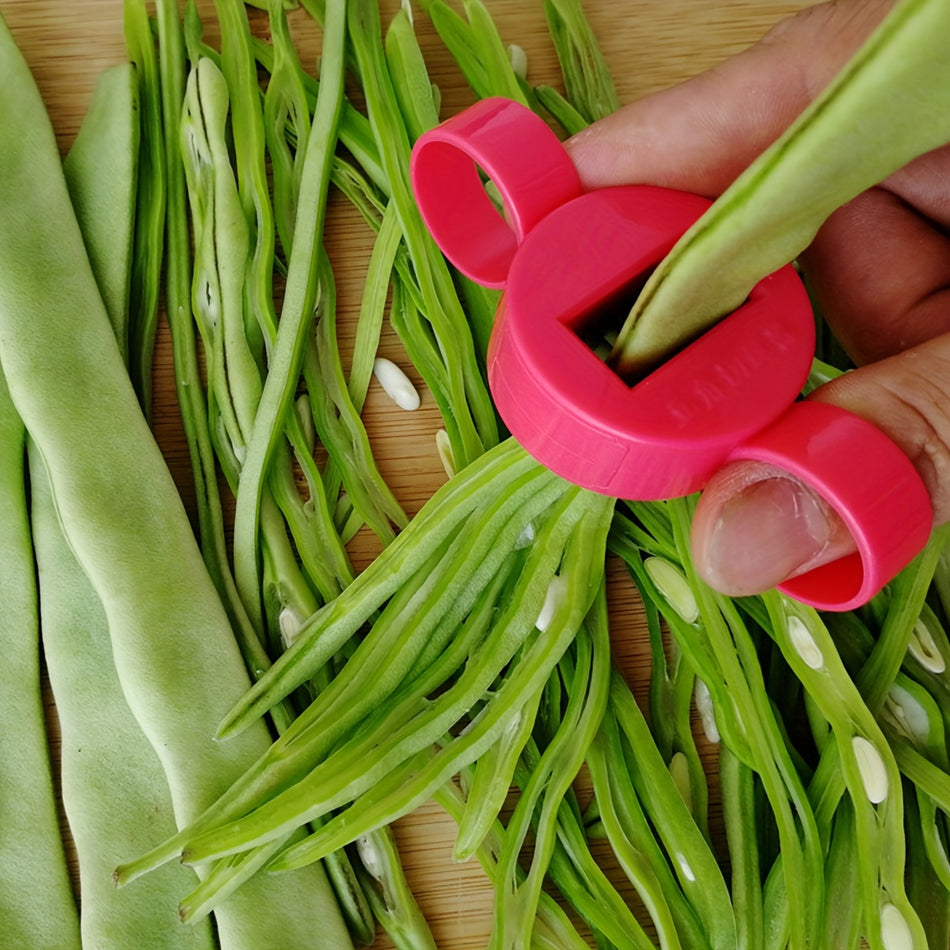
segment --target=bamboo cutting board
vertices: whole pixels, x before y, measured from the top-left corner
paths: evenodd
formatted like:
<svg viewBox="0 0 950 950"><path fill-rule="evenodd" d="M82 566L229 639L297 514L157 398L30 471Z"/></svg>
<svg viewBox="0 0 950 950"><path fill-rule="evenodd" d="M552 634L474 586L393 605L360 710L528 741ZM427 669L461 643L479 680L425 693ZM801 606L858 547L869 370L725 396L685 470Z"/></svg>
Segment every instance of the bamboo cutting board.
<svg viewBox="0 0 950 950"><path fill-rule="evenodd" d="M588 0L584 4L612 71L622 101L629 101L676 83L755 42L775 21L810 3L797 0ZM125 58L121 0L0 0L0 8L36 76L64 152L76 133L97 76L104 68ZM397 835L407 874L441 950L485 947L491 925L491 894L477 864L454 865L450 857L454 825L435 805L428 805L397 824ZM421 409L411 414L394 407L374 386L365 408L366 421L385 476L410 514L414 513L444 479L433 436L440 425L433 400L425 393ZM343 348L347 347L354 322L363 272L371 247L371 233L339 202L333 202L328 227L328 246L339 284ZM504 40L526 49L530 81L560 85L555 57L548 41L542 0L486 0ZM188 503L188 457L179 429L167 338L161 333L156 365L155 432ZM641 676L646 646L636 602L620 571L611 568L613 632L618 658L633 678ZM444 114L456 111L471 101L463 82L420 12L415 21L434 80L441 88ZM314 61L319 51L318 33L303 15L294 12L293 25L305 63ZM360 537L354 542L354 561L361 566L377 553L372 542ZM405 365L398 343L391 334L383 340L383 353ZM373 946L377 950L393 946L385 934ZM385 0L384 19L398 4Z"/></svg>

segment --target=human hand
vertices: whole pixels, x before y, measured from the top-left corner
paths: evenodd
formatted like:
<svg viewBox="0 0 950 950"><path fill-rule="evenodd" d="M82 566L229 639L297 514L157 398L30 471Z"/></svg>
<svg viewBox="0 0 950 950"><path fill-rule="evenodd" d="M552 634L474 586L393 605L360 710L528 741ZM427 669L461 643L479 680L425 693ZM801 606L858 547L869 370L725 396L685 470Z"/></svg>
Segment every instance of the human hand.
<svg viewBox="0 0 950 950"><path fill-rule="evenodd" d="M950 520L950 145L926 154L834 213L799 260L809 288L830 326L859 368L816 390L810 398L837 404L876 424L910 457L931 495L936 525ZM752 48L683 84L627 106L565 143L586 188L645 182L716 197L759 153L772 143L839 70L890 9L893 0L840 0L811 7L784 21ZM715 588L732 596L756 593L854 550L850 535L832 509L795 479L755 462L728 465L710 481L699 502L693 527L693 553L698 572Z"/></svg>

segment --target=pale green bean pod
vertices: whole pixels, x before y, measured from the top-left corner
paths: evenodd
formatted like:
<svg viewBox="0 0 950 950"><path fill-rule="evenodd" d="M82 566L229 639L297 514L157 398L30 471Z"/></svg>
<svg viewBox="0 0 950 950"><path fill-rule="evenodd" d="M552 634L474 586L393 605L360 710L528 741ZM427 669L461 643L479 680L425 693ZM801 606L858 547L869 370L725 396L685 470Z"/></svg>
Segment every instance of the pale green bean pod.
<svg viewBox="0 0 950 950"><path fill-rule="evenodd" d="M10 946L45 950L79 950L80 940L78 909L73 896L59 824L41 690L38 600L27 497L26 431L11 400L4 376L0 371L0 597L4 607L0 635L9 679L0 693L0 713L6 726L0 733L0 825L0 926ZM7 33L0 20L0 49ZM0 51L0 77L4 54Z"/></svg>

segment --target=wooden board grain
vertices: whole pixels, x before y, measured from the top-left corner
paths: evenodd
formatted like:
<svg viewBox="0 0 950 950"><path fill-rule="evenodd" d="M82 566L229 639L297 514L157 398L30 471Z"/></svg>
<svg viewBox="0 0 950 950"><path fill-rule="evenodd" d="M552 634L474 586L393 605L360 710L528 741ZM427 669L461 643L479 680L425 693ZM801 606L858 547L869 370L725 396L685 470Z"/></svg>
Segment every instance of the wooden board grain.
<svg viewBox="0 0 950 950"><path fill-rule="evenodd" d="M681 81L751 44L780 18L809 4L800 0L589 0L584 4L611 68L622 101L628 101ZM0 0L0 9L34 72L64 152L74 138L99 72L124 58L122 0ZM441 949L456 950L486 946L491 926L491 891L476 864L454 865L450 856L454 824L431 803L397 824L396 830L406 871ZM366 403L365 419L384 474L409 512L413 514L445 478L435 448L435 433L440 424L433 399L424 393L422 406L415 414L397 410L374 385ZM327 233L328 248L338 280L343 347L349 347L372 236L341 201L332 201ZM548 39L541 0L486 0L505 42L518 44L527 52L530 81L560 85L556 59ZM169 348L165 332L160 334L156 365L155 429L166 456L188 500L188 465L175 402ZM633 680L644 683L646 646L641 614L621 571L610 567L612 628L618 658ZM434 80L441 89L445 115L458 110L471 101L462 79L420 12L416 24ZM319 32L298 12L291 17L304 62L315 62L319 51ZM362 534L354 544L354 562L364 564L377 553L374 542ZM383 353L406 365L396 337L387 332L382 343ZM373 946L377 950L393 946L384 934ZM389 0L383 4L384 18L399 6Z"/></svg>

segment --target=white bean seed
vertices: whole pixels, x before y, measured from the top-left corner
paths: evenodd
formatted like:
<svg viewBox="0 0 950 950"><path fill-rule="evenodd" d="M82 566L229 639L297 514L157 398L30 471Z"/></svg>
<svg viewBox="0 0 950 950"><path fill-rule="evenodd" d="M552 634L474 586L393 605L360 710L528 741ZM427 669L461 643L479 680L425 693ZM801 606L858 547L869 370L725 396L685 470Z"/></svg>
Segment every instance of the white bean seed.
<svg viewBox="0 0 950 950"><path fill-rule="evenodd" d="M814 670L822 669L824 662L823 654L804 622L798 616L789 616L788 621L788 632L793 647L805 664Z"/></svg>
<svg viewBox="0 0 950 950"><path fill-rule="evenodd" d="M893 683L885 700L884 711L904 734L915 741L927 742L930 735L930 722L927 712L917 699L907 689Z"/></svg>
<svg viewBox="0 0 950 950"><path fill-rule="evenodd" d="M714 705L707 684L697 677L694 688L694 701L699 714L705 736L710 743L718 744L721 739L716 720Z"/></svg>
<svg viewBox="0 0 950 950"><path fill-rule="evenodd" d="M682 619L689 623L693 623L698 619L699 609L694 595L684 574L680 569L664 558L653 556L645 559L644 566L649 576L666 600Z"/></svg>
<svg viewBox="0 0 950 950"><path fill-rule="evenodd" d="M383 389L396 405L405 410L412 411L419 408L421 401L419 394L412 382L399 366L390 360L383 357L378 357L374 360L373 373Z"/></svg>
<svg viewBox="0 0 950 950"><path fill-rule="evenodd" d="M694 882L696 879L695 874L684 855L678 852L675 856L676 861L684 877L690 882Z"/></svg>
<svg viewBox="0 0 950 950"><path fill-rule="evenodd" d="M852 747L862 779L867 797L872 804L879 804L887 798L889 784L886 767L880 752L872 742L861 736L853 736L852 741Z"/></svg>
<svg viewBox="0 0 950 950"><path fill-rule="evenodd" d="M905 918L899 909L893 903L886 903L882 906L880 915L881 921L881 932L883 944L886 950L913 950L914 942L910 928Z"/></svg>
<svg viewBox="0 0 950 950"><path fill-rule="evenodd" d="M438 429L435 436L437 451L444 470L449 478L453 477L456 473L456 469L450 439L445 429Z"/></svg>
<svg viewBox="0 0 950 950"><path fill-rule="evenodd" d="M526 79L528 65L526 52L522 47L515 44L508 46L509 59L513 72L522 79Z"/></svg>
<svg viewBox="0 0 950 950"><path fill-rule="evenodd" d="M555 612L562 602L567 592L567 579L562 575L556 575L549 583L544 602L539 613L535 626L542 632L546 631L552 622Z"/></svg>
<svg viewBox="0 0 950 950"><path fill-rule="evenodd" d="M922 619L918 619L914 627L908 646L908 651L922 666L930 672L937 674L944 672L946 668L946 662L937 645L928 627Z"/></svg>

